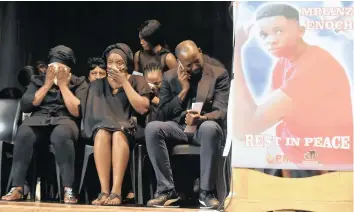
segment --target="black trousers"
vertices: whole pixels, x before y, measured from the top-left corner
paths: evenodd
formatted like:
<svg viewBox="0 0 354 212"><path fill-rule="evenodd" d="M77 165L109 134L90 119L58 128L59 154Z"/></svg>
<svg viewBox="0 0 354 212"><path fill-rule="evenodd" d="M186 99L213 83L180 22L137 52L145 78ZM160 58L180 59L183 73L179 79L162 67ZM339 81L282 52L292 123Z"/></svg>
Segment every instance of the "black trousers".
<svg viewBox="0 0 354 212"><path fill-rule="evenodd" d="M26 174L32 158L34 145L48 145L45 141L50 141L54 148L56 153L56 159L59 165L64 188L65 187L72 187L74 182L75 160L75 153L74 142L78 140L79 134L79 129L68 125L44 126L33 126L21 125L18 130L15 140L14 147L12 170L11 171L13 178L12 186L17 187L24 186L25 182ZM42 143L36 143L38 142L44 142Z"/></svg>

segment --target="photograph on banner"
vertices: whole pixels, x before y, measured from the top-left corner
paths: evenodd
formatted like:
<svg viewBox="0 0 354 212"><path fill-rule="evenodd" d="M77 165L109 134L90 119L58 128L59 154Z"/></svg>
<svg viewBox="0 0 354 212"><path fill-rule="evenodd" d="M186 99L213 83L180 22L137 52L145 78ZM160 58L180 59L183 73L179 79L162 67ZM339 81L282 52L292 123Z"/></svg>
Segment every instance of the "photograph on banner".
<svg viewBox="0 0 354 212"><path fill-rule="evenodd" d="M230 93L228 117L228 133L232 140L232 167L313 170L353 170L353 83L354 77L353 56L354 7L353 2L335 1L326 1L288 2L244 1L234 2L233 18L234 22L234 46L233 79Z"/></svg>

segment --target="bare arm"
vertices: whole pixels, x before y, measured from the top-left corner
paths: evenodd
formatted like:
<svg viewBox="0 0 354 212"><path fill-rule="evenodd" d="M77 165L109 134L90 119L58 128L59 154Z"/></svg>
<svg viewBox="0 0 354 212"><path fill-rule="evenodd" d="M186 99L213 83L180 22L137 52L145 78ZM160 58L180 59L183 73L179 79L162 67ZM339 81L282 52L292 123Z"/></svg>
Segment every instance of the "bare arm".
<svg viewBox="0 0 354 212"><path fill-rule="evenodd" d="M234 85L238 87L234 91L234 97L233 101L235 105L235 109L233 115L234 123L237 130L236 136L242 140L245 134L253 134L260 133L272 126L281 120L288 113L292 106L292 102L291 98L286 95L283 91L279 89L274 91L267 96L266 97L264 103L257 105L254 100L247 86L242 68L241 53L241 45L235 47L234 62Z"/></svg>
<svg viewBox="0 0 354 212"><path fill-rule="evenodd" d="M65 105L70 113L72 115L75 117L79 117L80 115L79 107L80 103L80 101L71 91L68 87L69 86L64 86L60 87L60 88L64 101Z"/></svg>
<svg viewBox="0 0 354 212"><path fill-rule="evenodd" d="M47 93L50 89L51 86L47 85L43 85L39 90L35 84L31 82L28 87L26 91L21 100L21 107L24 113L30 113L34 111L36 107L37 107L41 104Z"/></svg>
<svg viewBox="0 0 354 212"><path fill-rule="evenodd" d="M141 114L144 114L149 111L148 110L150 105L150 102L148 98L144 96L140 96L134 89L131 85L127 79L123 84L122 86L127 96L130 103L137 112Z"/></svg>
<svg viewBox="0 0 354 212"><path fill-rule="evenodd" d="M51 87L50 85L45 85L47 84L43 85L38 91L36 91L32 104L35 106L39 106L41 104L47 93L49 91Z"/></svg>
<svg viewBox="0 0 354 212"><path fill-rule="evenodd" d="M140 51L137 51L134 56L134 71L139 72L140 72L139 67L139 57ZM143 71L142 69L141 71Z"/></svg>
<svg viewBox="0 0 354 212"><path fill-rule="evenodd" d="M171 53L170 53L166 55L166 65L167 65L169 69L177 68L178 64L177 60L173 54Z"/></svg>

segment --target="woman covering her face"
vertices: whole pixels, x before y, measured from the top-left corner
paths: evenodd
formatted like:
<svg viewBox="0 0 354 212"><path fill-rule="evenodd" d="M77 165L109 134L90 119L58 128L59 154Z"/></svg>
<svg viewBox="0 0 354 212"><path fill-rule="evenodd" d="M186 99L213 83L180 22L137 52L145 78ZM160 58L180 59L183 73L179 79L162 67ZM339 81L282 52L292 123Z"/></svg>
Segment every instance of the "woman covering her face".
<svg viewBox="0 0 354 212"><path fill-rule="evenodd" d="M71 74L71 68L76 61L74 52L69 48L62 45L52 48L49 52L48 59L51 64L44 75L36 75L31 78L26 91L21 100L21 108L24 113L32 113L30 117L24 120L18 129L14 144L12 169L11 172L13 177L11 190L4 196L0 199L8 201L18 201L26 199L24 193L24 188L27 170L32 159L33 151L34 146L38 147L37 142L41 142L50 141L56 153L56 159L60 168L60 173L64 190L64 203L77 203L76 197L73 191L74 175L75 170L74 167L75 153L74 144L78 139L79 135L80 109L81 99L86 97L87 89L87 84L84 77L79 78ZM40 144L48 146L49 142Z"/></svg>
<svg viewBox="0 0 354 212"><path fill-rule="evenodd" d="M119 205L122 203L121 192L123 179L128 162L130 153L130 147L134 147L134 141L133 137L136 130L136 125L132 116L134 112L141 114L145 114L148 110L152 92L143 76L131 75L132 67L133 54L130 48L124 43L118 43L107 47L103 54L107 67L107 78L98 79L91 83L89 89L86 100L85 107L83 107L83 120L85 136L94 139L94 156L101 186L101 191L97 198L91 204L100 205ZM113 166L113 185L110 187L110 174Z"/></svg>

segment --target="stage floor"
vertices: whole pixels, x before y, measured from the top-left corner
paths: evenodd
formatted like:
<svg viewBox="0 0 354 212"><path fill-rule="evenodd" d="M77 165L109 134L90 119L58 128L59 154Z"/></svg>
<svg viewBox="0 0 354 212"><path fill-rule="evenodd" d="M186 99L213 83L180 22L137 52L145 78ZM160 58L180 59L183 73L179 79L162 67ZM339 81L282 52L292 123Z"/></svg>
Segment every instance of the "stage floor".
<svg viewBox="0 0 354 212"><path fill-rule="evenodd" d="M114 212L118 211L125 212L150 212L157 211L161 212L168 211L175 212L198 211L202 211L204 210L196 209L179 208L174 209L166 208L158 208L136 207L118 207L104 206L82 205L70 205L54 203L27 202L0 202L0 212L18 212L22 211L29 212L50 212L55 211L53 212L59 211L64 212L62 211L83 212Z"/></svg>

